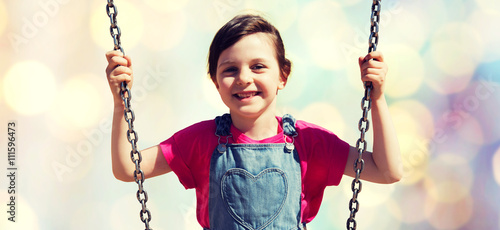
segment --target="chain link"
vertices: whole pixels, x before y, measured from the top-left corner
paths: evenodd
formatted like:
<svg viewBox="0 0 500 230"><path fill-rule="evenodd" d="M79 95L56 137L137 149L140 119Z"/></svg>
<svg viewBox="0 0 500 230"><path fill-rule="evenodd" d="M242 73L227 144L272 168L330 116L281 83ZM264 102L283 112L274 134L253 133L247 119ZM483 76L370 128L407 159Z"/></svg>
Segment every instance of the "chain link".
<svg viewBox="0 0 500 230"><path fill-rule="evenodd" d="M358 227L355 218L356 214L359 210L359 205L358 196L362 188L362 183L360 179L360 175L364 168L364 161L362 158L363 153L366 151L367 145L365 138L365 133L368 131L369 127L368 113L371 108L371 100L370 96L372 88L372 82L364 82L365 91L364 96L361 101L361 108L363 112L362 117L358 124L358 129L360 132L360 138L357 140L356 145L358 156L354 163L353 168L355 172L355 177L352 182L351 187L353 195L349 203L350 216L347 220L346 227L349 230L354 230ZM379 24L380 18L381 0L373 0L371 11L371 22L368 53L375 51L377 47L378 41Z"/></svg>
<svg viewBox="0 0 500 230"><path fill-rule="evenodd" d="M141 221L145 224L146 230L152 230L149 226L151 219L151 212L147 209L146 204L148 200L147 192L144 190L143 185L145 178L144 172L140 169L140 164L142 160L142 156L140 152L137 148L138 135L134 129L133 123L135 119L135 115L131 108L130 102L132 98L131 93L127 86L126 81L121 83L120 95L124 104L124 118L128 125L127 135L127 139L130 144L132 149L130 155L132 161L135 165L134 176L135 181L138 185L137 198L141 205L140 216ZM112 0L107 0L106 11L111 23L110 32L114 42L114 50L120 50L125 56L125 53L121 45L120 36L121 38L121 31L117 24L117 18L118 11Z"/></svg>

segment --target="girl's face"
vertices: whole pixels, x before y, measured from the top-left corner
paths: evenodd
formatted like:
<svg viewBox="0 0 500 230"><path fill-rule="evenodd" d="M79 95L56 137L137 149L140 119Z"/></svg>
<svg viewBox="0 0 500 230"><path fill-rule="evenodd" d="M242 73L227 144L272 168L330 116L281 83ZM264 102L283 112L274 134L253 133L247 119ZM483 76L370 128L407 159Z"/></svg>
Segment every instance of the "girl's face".
<svg viewBox="0 0 500 230"><path fill-rule="evenodd" d="M272 41L265 33L255 33L244 37L233 45L222 52L217 62L216 86L223 101L230 110L231 114L255 118L267 111L274 113L277 91L284 88L286 83L285 77L281 77L281 73Z"/></svg>

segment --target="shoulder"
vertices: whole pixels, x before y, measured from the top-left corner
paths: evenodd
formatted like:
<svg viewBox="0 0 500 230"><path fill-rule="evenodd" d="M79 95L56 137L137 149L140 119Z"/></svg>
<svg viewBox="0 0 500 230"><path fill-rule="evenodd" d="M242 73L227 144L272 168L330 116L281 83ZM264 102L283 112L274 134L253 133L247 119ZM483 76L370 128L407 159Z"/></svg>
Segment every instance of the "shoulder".
<svg viewBox="0 0 500 230"><path fill-rule="evenodd" d="M348 145L345 141L340 138L333 132L327 129L315 124L300 120L296 120L296 126L295 124L298 135L295 140L306 149L313 149L320 150L327 152L331 152L338 149L338 148L345 149Z"/></svg>
<svg viewBox="0 0 500 230"><path fill-rule="evenodd" d="M215 122L212 118L212 120L207 120L196 123L174 133L172 137L165 141L165 143L170 143L174 145L180 146L180 148L185 148L189 146L194 147L206 142L210 136L214 136L215 129L216 127Z"/></svg>
<svg viewBox="0 0 500 230"><path fill-rule="evenodd" d="M215 131L216 126L215 123L214 119L210 119L212 120L207 120L196 123L185 128L179 131L175 134L174 135L190 134L205 133Z"/></svg>
<svg viewBox="0 0 500 230"><path fill-rule="evenodd" d="M308 122L300 120L297 120L295 125L296 127L297 132L302 133L308 135L321 135L332 136L332 135L336 137L336 135L331 131L318 125Z"/></svg>
<svg viewBox="0 0 500 230"><path fill-rule="evenodd" d="M165 152L171 151L173 153L177 155L182 156L183 160L189 164L193 164L193 160L199 159L200 154L205 155L210 152L214 150L217 144L217 138L215 135L215 120L205 120L207 121L202 121L189 126L181 130L176 133L170 138L161 143L162 149Z"/></svg>

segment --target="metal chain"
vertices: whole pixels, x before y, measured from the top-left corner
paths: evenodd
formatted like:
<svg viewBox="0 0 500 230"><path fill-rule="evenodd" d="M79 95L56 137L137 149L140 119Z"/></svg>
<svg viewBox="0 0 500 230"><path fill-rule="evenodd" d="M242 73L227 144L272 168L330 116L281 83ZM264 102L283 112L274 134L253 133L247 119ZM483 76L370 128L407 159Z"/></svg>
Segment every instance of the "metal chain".
<svg viewBox="0 0 500 230"><path fill-rule="evenodd" d="M364 96L361 101L361 108L363 112L362 117L359 121L358 126L360 132L360 138L357 140L356 145L358 156L354 163L353 168L355 172L355 177L352 182L351 187L353 195L349 203L350 216L347 220L346 226L348 230L355 230L357 226L355 219L355 215L359 210L359 202L357 199L362 188L362 184L360 179L360 175L364 168L364 161L362 158L363 153L366 151L367 145L365 138L365 133L368 131L369 127L368 113L371 108L371 100L370 95L372 88L372 82L365 82L364 86L365 88ZM370 53L376 50L378 42L379 22L380 18L381 0L373 0L371 12L371 23L368 53Z"/></svg>
<svg viewBox="0 0 500 230"><path fill-rule="evenodd" d="M152 230L149 226L151 219L151 212L147 209L146 204L148 200L147 192L144 190L143 186L145 179L144 172L140 169L140 164L142 160L142 156L140 152L137 148L138 134L134 130L133 123L135 119L134 111L132 111L130 102L132 97L131 93L127 86L127 82L122 82L121 87L120 94L124 104L124 119L128 124L127 137L132 149L130 155L132 161L135 165L134 177L135 181L138 185L137 198L142 207L140 211L140 219L145 224L146 230ZM106 11L111 23L110 30L111 36L114 41L114 50L120 50L125 55L124 51L121 45L120 39L121 33L119 26L118 28L116 17L118 13L117 9L112 0L107 0Z"/></svg>

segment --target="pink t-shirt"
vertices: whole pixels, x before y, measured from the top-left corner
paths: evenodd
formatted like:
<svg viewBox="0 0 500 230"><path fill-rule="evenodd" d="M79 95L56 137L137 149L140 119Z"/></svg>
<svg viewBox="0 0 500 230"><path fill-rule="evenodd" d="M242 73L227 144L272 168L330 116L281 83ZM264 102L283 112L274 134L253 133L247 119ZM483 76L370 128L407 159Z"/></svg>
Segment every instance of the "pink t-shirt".
<svg viewBox="0 0 500 230"><path fill-rule="evenodd" d="M298 135L295 139L295 144L300 160L302 185L301 218L301 223L309 223L316 215L320 207L325 187L331 185L338 185L342 177L346 163L349 150L349 145L331 132L313 124L298 120L295 125ZM211 156L218 144L218 138L215 134L216 125L214 120L208 120L190 126L176 133L170 138L162 142L160 146L169 166L178 177L180 181L186 189L195 188L197 199L197 219L202 227L209 228L209 210L208 206L210 165ZM253 140L242 133L233 126L230 127L234 138L229 138L229 143L284 143L283 130L279 127L278 134L272 137L261 140ZM281 117L277 117L277 118L281 125ZM291 143L291 138L286 141Z"/></svg>

